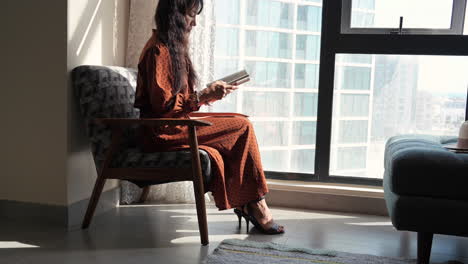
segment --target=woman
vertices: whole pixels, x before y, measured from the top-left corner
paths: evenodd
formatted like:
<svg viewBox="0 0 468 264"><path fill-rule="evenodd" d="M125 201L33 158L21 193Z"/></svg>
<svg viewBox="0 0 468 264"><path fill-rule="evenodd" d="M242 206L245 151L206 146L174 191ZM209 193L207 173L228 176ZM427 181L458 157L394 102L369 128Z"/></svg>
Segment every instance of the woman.
<svg viewBox="0 0 468 264"><path fill-rule="evenodd" d="M197 83L197 77L188 54L188 41L190 32L196 24L196 16L203 10L203 0L160 0L156 10L155 19L157 28L145 46L140 57L138 68L139 69L135 103L135 107L140 109L141 118L190 118L190 113L198 110L201 106L221 99L238 88L222 82L216 82L199 92L195 92L194 88ZM247 119L234 113L232 117L208 117L204 119L214 124L209 127L197 127L198 142L201 148L209 153L212 163L212 179L208 187L215 199L216 206L221 210L233 208L239 219L239 225L242 217L251 222L262 232L270 234L284 233L284 227L276 224L273 220L269 209L263 197L268 191L257 144L252 125ZM184 127L164 127L159 129L144 128L141 137L142 148L146 151L168 151L187 147L188 129Z"/></svg>

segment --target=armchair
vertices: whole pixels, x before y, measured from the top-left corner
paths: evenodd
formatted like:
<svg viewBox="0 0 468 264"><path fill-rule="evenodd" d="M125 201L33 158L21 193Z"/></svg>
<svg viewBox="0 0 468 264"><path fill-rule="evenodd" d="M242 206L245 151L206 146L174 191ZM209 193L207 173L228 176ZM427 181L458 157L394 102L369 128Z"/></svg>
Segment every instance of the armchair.
<svg viewBox="0 0 468 264"><path fill-rule="evenodd" d="M204 195L204 185L209 181L210 173L210 160L208 154L198 148L196 126L210 126L210 123L202 120L184 119L139 119L139 113L133 106L136 83L136 70L117 67L89 66L81 66L74 69L72 73L73 85L86 126L87 134L90 140L92 152L98 175L82 225L83 229L88 228L91 221L105 183L107 179L115 179L131 181L144 189L140 201L145 200L148 193L148 186L164 183L180 181L193 181L201 242L204 246L209 243ZM188 144L190 147L190 151L182 151L147 153L142 152L136 145L136 127L141 126L151 126L174 125L188 126L189 132ZM203 114L193 114L201 117Z"/></svg>

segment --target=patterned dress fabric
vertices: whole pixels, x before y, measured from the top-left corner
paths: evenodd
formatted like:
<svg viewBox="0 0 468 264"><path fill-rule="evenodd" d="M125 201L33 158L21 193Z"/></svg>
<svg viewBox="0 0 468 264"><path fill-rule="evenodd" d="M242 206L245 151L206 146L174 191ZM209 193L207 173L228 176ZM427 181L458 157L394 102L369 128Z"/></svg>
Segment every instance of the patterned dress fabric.
<svg viewBox="0 0 468 264"><path fill-rule="evenodd" d="M259 149L252 125L248 119L233 114L232 116L216 117L206 117L202 119L214 124L211 126L197 128L198 141L201 149L209 153L212 162L211 175L212 179L209 188L213 195L217 207L221 210L241 206L266 194L268 190L265 177L261 163ZM171 58L168 48L157 41L157 32L155 31L147 43L140 57L135 106L141 110L141 116L158 118L165 117L190 118L190 113L199 109L195 100L193 85L185 80L185 89L178 93L172 89L171 80L172 76ZM144 128L141 132L141 139L140 143L145 151L165 150L169 151L183 148L187 148L187 131L183 127L173 128L166 127L155 129Z"/></svg>
<svg viewBox="0 0 468 264"><path fill-rule="evenodd" d="M92 66L81 66L74 69L72 73L74 87L84 121L86 125L87 134L90 140L92 152L97 171L99 171L104 161L106 150L109 148L111 140L111 130L106 126L95 124L91 121L96 118L139 118L139 110L134 108L134 104L137 74L136 70L118 67ZM122 150L114 156L110 167L119 168L191 168L191 159L190 152L186 151L158 152L143 152L138 146L136 141L138 128L134 127L125 131L124 141L122 144ZM202 168L205 181L209 181L211 170L210 160L208 154L204 151L200 149ZM141 187L154 184L151 182L131 181Z"/></svg>

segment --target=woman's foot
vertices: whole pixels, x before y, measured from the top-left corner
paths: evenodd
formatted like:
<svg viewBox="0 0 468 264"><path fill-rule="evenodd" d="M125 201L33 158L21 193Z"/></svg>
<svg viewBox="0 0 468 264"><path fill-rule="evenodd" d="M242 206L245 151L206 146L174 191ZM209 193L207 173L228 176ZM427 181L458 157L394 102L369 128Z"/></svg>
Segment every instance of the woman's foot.
<svg viewBox="0 0 468 264"><path fill-rule="evenodd" d="M284 233L284 226L278 225L274 222L271 212L266 203L265 199L261 199L260 201L252 202L245 207L244 212L254 218L258 223L261 227L262 231L270 231L267 233L276 233L274 234Z"/></svg>

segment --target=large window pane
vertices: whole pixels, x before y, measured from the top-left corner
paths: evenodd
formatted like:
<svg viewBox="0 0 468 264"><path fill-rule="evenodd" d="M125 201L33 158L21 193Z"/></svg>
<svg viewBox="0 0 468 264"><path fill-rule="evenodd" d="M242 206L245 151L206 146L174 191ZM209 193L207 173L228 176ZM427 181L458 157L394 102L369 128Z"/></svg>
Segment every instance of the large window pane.
<svg viewBox="0 0 468 264"><path fill-rule="evenodd" d="M293 145L314 145L316 141L316 122L314 121L297 121L293 123L292 142Z"/></svg>
<svg viewBox="0 0 468 264"><path fill-rule="evenodd" d="M351 27L395 28L398 28L400 17L404 17L403 28L421 28L444 29L450 28L451 22L453 4L453 0L410 0L352 0L352 6Z"/></svg>
<svg viewBox="0 0 468 264"><path fill-rule="evenodd" d="M261 151L261 157L264 169L264 170L273 171L287 171L287 164L288 158L287 160L288 155L287 151L281 150L269 150L267 151Z"/></svg>
<svg viewBox="0 0 468 264"><path fill-rule="evenodd" d="M321 30L321 14L322 10L320 6L316 6L304 5L306 6L299 5L298 8L297 21L297 25L298 29L303 30L315 32L320 32Z"/></svg>
<svg viewBox="0 0 468 264"><path fill-rule="evenodd" d="M316 93L295 93L294 100L294 116L299 117L316 117L317 115L318 94Z"/></svg>
<svg viewBox="0 0 468 264"><path fill-rule="evenodd" d="M250 31L246 31L246 55L249 56L261 57L276 58L291 58L292 53L291 48L292 42L292 38L291 34L285 33L265 31Z"/></svg>
<svg viewBox="0 0 468 264"><path fill-rule="evenodd" d="M252 79L247 85L249 86L271 88L291 88L290 64L286 63L274 62L250 61L245 62L245 67L252 77Z"/></svg>
<svg viewBox="0 0 468 264"><path fill-rule="evenodd" d="M360 95L346 94L342 94L341 97L341 104L340 102L341 109L340 114L344 117L367 117L369 112L369 102L370 96L368 95Z"/></svg>
<svg viewBox="0 0 468 264"><path fill-rule="evenodd" d="M336 69L338 70L337 75L341 77L341 89L348 90L370 90L371 80L371 67L351 66L343 66Z"/></svg>
<svg viewBox="0 0 468 264"><path fill-rule="evenodd" d="M363 121L357 120L344 120L340 122L338 143L366 143L368 136L368 120Z"/></svg>
<svg viewBox="0 0 468 264"><path fill-rule="evenodd" d="M296 64L295 73L295 87L297 88L314 89L318 89L319 66L320 65L314 64Z"/></svg>
<svg viewBox="0 0 468 264"><path fill-rule="evenodd" d="M250 116L265 117L287 117L288 113L289 93L277 92L252 92L244 92L244 96L243 105L244 113Z"/></svg>
<svg viewBox="0 0 468 264"><path fill-rule="evenodd" d="M258 142L262 146L282 146L287 145L287 122L270 122L266 121L260 122L258 121L253 123Z"/></svg>
<svg viewBox="0 0 468 264"><path fill-rule="evenodd" d="M468 85L468 58L453 56L421 56L399 55L372 55L371 63L366 66L355 66L355 68L366 69L367 74L337 74L335 83L331 157L330 164L330 174L337 176L351 176L375 178L383 178L383 164L385 143L390 137L401 134L423 134L457 136L459 128L465 119L466 99L466 93ZM360 91L350 91L342 87L349 87L349 83L367 87ZM344 55L340 54L337 57L337 65L343 65L345 60ZM356 76L367 76L356 82Z"/></svg>
<svg viewBox="0 0 468 264"><path fill-rule="evenodd" d="M319 59L320 49L320 37L315 35L297 35L296 50L296 57L297 59L306 60L317 60Z"/></svg>
<svg viewBox="0 0 468 264"><path fill-rule="evenodd" d="M293 24L293 12L294 8L293 4L278 1L270 0L247 0L247 24L252 25L268 27L287 28L292 28Z"/></svg>
<svg viewBox="0 0 468 264"><path fill-rule="evenodd" d="M216 9L216 17L217 23L222 24L239 24L239 6L240 0L214 0L216 1L215 5Z"/></svg>
<svg viewBox="0 0 468 264"><path fill-rule="evenodd" d="M306 173L312 173L314 172L315 160L315 149L301 149L299 150L294 150L292 151L291 160L291 171L293 172Z"/></svg>
<svg viewBox="0 0 468 264"><path fill-rule="evenodd" d="M217 28L216 30L217 38L215 52L215 56L237 56L239 51L238 46L238 39L239 35L238 33L238 29L232 28Z"/></svg>
<svg viewBox="0 0 468 264"><path fill-rule="evenodd" d="M318 88L321 21L321 0L286 1L282 0L215 0L217 11L217 21L214 80L240 69L246 69L251 77L251 81L243 85L235 92L209 107L209 111L226 111L247 114L254 125L262 157L264 169L272 171L311 173L314 171Z"/></svg>

